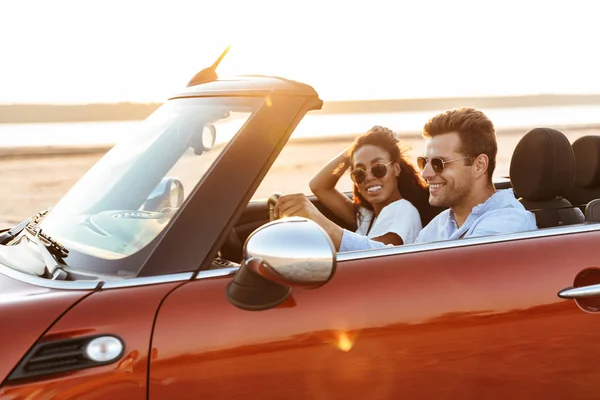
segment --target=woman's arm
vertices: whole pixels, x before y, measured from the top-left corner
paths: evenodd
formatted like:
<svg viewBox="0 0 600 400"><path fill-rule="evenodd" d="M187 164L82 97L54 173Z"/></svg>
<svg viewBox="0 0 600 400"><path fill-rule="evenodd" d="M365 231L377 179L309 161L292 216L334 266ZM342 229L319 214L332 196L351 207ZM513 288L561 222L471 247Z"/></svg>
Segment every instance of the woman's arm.
<svg viewBox="0 0 600 400"><path fill-rule="evenodd" d="M337 251L340 247L343 233L343 229L324 216L304 194L298 193L299 194L282 195L277 201L274 207L274 218L280 218L296 216L310 219L320 225L327 233L330 237Z"/></svg>
<svg viewBox="0 0 600 400"><path fill-rule="evenodd" d="M401 237L397 234L393 232L389 232L379 237L372 238L372 240L381 242L382 243L386 245L400 245L404 244L404 243Z"/></svg>
<svg viewBox="0 0 600 400"><path fill-rule="evenodd" d="M343 174L350 166L350 161L345 151L344 151L328 162L311 180L309 184L311 190L321 203L347 224L352 227L356 227L356 219L353 202L347 196L336 189L335 186Z"/></svg>

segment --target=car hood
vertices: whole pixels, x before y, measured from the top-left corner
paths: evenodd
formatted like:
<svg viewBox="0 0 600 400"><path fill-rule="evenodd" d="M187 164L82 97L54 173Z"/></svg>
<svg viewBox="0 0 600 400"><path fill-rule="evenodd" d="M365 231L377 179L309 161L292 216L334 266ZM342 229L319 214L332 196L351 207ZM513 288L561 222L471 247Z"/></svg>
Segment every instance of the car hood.
<svg viewBox="0 0 600 400"><path fill-rule="evenodd" d="M49 280L50 286L64 285L66 289L38 286L27 281L34 282L38 279L42 283L43 279L25 275L0 264L0 328L0 382L3 382L6 377L42 334L74 304L78 301L94 291L94 289L80 290L69 290L67 282L55 283Z"/></svg>

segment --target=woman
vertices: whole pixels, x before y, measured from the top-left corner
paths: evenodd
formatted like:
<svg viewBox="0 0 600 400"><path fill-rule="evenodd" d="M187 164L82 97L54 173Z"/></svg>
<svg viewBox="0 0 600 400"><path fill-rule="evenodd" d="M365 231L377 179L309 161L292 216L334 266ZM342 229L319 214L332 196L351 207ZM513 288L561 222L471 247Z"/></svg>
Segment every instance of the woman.
<svg viewBox="0 0 600 400"><path fill-rule="evenodd" d="M422 227L426 225L435 214L435 210L428 204L428 191L425 183L415 169L407 160L393 132L386 128L376 126L355 140L352 146L325 165L310 182L310 188L323 205L333 212L340 219L360 233L385 244L396 245L413 243ZM354 183L352 200L334 188L342 175L351 166L351 177Z"/></svg>

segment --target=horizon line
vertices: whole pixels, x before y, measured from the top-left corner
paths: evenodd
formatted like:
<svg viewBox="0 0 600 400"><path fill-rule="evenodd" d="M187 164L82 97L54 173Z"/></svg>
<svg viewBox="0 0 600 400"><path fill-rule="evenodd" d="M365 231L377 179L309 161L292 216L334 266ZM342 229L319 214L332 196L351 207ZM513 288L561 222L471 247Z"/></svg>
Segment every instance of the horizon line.
<svg viewBox="0 0 600 400"><path fill-rule="evenodd" d="M367 102L388 101L405 101L416 100L420 101L435 100L462 99L493 99L516 98L555 97L562 96L583 98L588 97L600 97L600 92L596 93L549 92L538 92L540 93L516 94L482 95L448 95L432 97L433 96L419 97L396 97L341 99L322 99L324 102L333 103ZM130 100L108 101L72 102L59 102L55 103L47 102L0 102L0 107L15 106L83 106L110 105L125 105L132 104L153 105L165 103L169 98L165 98L163 101L157 100L142 101Z"/></svg>

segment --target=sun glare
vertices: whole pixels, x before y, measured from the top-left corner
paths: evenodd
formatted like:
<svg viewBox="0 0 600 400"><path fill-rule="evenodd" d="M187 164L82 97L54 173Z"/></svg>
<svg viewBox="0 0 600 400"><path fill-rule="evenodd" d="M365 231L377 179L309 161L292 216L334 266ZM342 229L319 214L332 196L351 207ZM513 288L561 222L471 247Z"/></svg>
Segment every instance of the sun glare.
<svg viewBox="0 0 600 400"><path fill-rule="evenodd" d="M351 337L347 332L343 331L342 331L338 333L337 342L337 347L341 350L345 352L349 352L352 348L354 346L355 338L356 337Z"/></svg>

